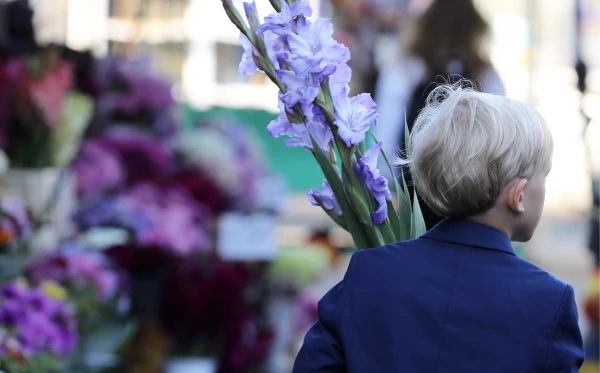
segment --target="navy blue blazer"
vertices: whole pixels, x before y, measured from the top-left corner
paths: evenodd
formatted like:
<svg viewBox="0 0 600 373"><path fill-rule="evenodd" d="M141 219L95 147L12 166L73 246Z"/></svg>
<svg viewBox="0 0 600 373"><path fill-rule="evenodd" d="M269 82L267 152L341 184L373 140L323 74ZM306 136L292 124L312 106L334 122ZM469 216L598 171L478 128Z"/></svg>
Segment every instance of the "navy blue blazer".
<svg viewBox="0 0 600 373"><path fill-rule="evenodd" d="M367 373L475 373L578 372L584 357L573 288L516 255L507 236L502 232L489 226L466 221L445 220L418 239L355 252L342 282L330 290L319 303L319 320L307 333L293 369L293 373L334 372Z"/></svg>

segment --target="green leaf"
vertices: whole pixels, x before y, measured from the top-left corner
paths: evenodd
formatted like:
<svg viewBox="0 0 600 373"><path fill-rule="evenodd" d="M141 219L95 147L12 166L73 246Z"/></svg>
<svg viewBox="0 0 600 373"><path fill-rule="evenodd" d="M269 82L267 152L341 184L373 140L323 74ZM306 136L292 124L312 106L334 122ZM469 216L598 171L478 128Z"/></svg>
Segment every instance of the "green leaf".
<svg viewBox="0 0 600 373"><path fill-rule="evenodd" d="M399 206L398 211L396 211L392 202L388 202L388 218L393 227L397 228L396 237L397 242L410 239L411 219L412 219L411 214L410 200L406 198L406 194L400 186L397 178L392 168L391 164L387 155L383 149L381 149L381 153L386 163L394 181L394 185ZM378 141L372 130L368 130L376 144Z"/></svg>
<svg viewBox="0 0 600 373"><path fill-rule="evenodd" d="M344 186L339 176L338 172L330 162L325 154L311 135L311 140L313 145L315 157L321 168L339 203L347 224L347 230L352 236L355 244L358 249L365 249L374 246L370 243L364 228L359 221L355 214L346 197L344 190Z"/></svg>
<svg viewBox="0 0 600 373"><path fill-rule="evenodd" d="M390 244L398 242L397 235L397 227L394 227L390 221L389 216L397 216L395 212L390 214L389 210L390 204L393 209L393 204L389 201L387 205L388 207L388 217L383 223L379 225L375 225L375 227L380 233L383 238L384 244Z"/></svg>
<svg viewBox="0 0 600 373"><path fill-rule="evenodd" d="M411 223L411 238L414 239L419 237L426 232L426 228L417 195L414 192L413 197L413 211Z"/></svg>
<svg viewBox="0 0 600 373"><path fill-rule="evenodd" d="M360 152L361 156L363 154L365 154L366 150L366 146L364 141L360 143L358 148Z"/></svg>
<svg viewBox="0 0 600 373"><path fill-rule="evenodd" d="M251 41L255 40L254 39L253 35L243 19L233 4L232 0L222 0L223 6L228 17L233 24Z"/></svg>
<svg viewBox="0 0 600 373"><path fill-rule="evenodd" d="M406 189L403 193L396 180L397 190L401 191L398 193L399 215L400 226L399 239L402 241L411 239L412 214L410 200L407 196Z"/></svg>
<svg viewBox="0 0 600 373"><path fill-rule="evenodd" d="M405 121L404 125L405 129L404 133L405 141L405 150L406 154L404 155L406 159L410 159L411 155L410 133L409 130L406 116L406 112L405 114Z"/></svg>
<svg viewBox="0 0 600 373"><path fill-rule="evenodd" d="M390 229L393 234L393 241L396 242L400 241L402 236L401 231L402 230L401 223L399 216L392 201L387 201L388 214L387 218L390 225Z"/></svg>
<svg viewBox="0 0 600 373"><path fill-rule="evenodd" d="M275 10L277 12L281 12L282 7L281 2L281 0L269 0L269 1Z"/></svg>

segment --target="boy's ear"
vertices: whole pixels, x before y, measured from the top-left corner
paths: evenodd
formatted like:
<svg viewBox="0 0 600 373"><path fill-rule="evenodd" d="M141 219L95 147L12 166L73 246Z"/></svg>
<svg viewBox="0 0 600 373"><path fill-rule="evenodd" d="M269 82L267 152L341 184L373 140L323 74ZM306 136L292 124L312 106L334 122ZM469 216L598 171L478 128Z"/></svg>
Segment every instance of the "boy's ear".
<svg viewBox="0 0 600 373"><path fill-rule="evenodd" d="M523 191L528 181L526 179L518 178L509 188L507 199L507 203L508 207L516 213L523 213L525 210L523 202Z"/></svg>

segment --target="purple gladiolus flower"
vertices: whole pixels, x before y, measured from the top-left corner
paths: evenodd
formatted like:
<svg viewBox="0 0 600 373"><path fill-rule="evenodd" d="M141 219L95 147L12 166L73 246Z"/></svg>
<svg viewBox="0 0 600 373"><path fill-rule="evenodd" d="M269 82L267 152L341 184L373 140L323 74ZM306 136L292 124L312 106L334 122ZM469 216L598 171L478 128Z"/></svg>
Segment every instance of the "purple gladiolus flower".
<svg viewBox="0 0 600 373"><path fill-rule="evenodd" d="M284 141L287 146L294 147L303 147L310 152L314 151L311 135L326 155L329 155L330 151L330 147L329 145L333 139L333 136L330 128L326 125L320 122L316 122L309 122L307 126L301 124L293 125L290 131L286 134L293 137Z"/></svg>
<svg viewBox="0 0 600 373"><path fill-rule="evenodd" d="M319 74L319 79L323 79L327 75L332 74L335 70L335 66L348 61L350 58L350 52L346 47L333 39L333 29L330 19L318 18L313 25L309 20L303 18L298 21L296 32L298 33L289 32L287 36L288 44L290 50L295 57L290 60L290 64L295 72L299 75L303 76L309 73Z"/></svg>
<svg viewBox="0 0 600 373"><path fill-rule="evenodd" d="M377 161L382 145L381 141L379 143L367 150L358 162L357 165L357 170L361 181L371 193L378 203L378 208L375 212L371 213L371 218L375 224L380 224L387 218L387 201L391 201L392 197L389 189L387 180L383 175L382 176L377 168Z"/></svg>
<svg viewBox="0 0 600 373"><path fill-rule="evenodd" d="M365 140L365 134L369 129L372 123L376 122L378 115L374 109L375 103L372 99L369 94L360 94L351 98L347 96L347 90L344 89L341 94L334 97L335 117L335 123L338 128L338 133L341 139L345 142L347 146L358 144Z"/></svg>
<svg viewBox="0 0 600 373"><path fill-rule="evenodd" d="M304 77L296 75L294 72L285 70L277 70L276 72L282 83L287 87L287 92L281 96L281 100L285 103L287 110L291 112L295 104L300 103L307 104L312 103L319 93L319 83L315 82L312 76L308 75Z"/></svg>
<svg viewBox="0 0 600 373"><path fill-rule="evenodd" d="M265 23L258 28L257 35L260 35L269 30L278 35L284 36L291 32L293 27L292 21L293 21L300 16L310 17L312 14L312 8L307 0L300 0L291 5L289 5L285 0L280 3L282 7L281 12L271 14L265 18Z"/></svg>
<svg viewBox="0 0 600 373"><path fill-rule="evenodd" d="M306 195L310 203L315 206L320 206L319 202L321 202L324 209L327 210L334 210L338 216L342 216L342 212L339 203L336 198L330 185L325 179L322 185L322 191L313 188L308 191Z"/></svg>

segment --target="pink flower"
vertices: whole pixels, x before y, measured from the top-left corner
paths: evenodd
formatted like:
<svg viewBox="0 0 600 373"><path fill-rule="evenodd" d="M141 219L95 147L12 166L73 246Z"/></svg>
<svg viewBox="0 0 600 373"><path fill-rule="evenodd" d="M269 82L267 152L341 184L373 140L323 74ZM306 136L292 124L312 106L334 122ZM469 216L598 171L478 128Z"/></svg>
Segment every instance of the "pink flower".
<svg viewBox="0 0 600 373"><path fill-rule="evenodd" d="M63 103L66 95L72 86L72 69L69 63L62 61L54 71L48 72L42 75L40 79L30 81L29 89L32 100L36 107L41 113L47 125L52 129L56 128L61 118Z"/></svg>

